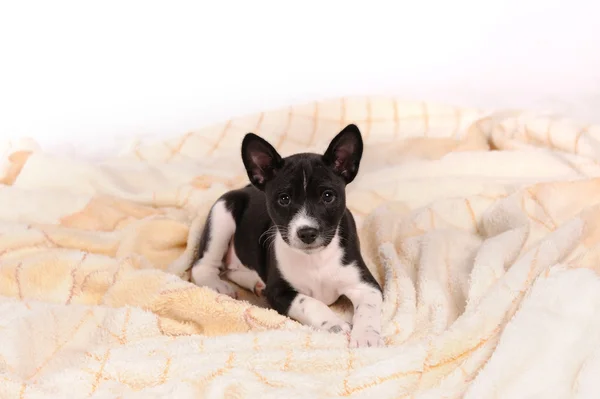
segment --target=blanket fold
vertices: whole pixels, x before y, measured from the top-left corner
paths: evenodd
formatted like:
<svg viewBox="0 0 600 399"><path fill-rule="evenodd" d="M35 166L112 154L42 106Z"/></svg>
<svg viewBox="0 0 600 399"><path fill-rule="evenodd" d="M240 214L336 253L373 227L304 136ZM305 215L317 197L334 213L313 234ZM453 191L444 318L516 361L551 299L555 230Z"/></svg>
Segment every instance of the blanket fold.
<svg viewBox="0 0 600 399"><path fill-rule="evenodd" d="M161 398L337 398L584 398L600 396L600 223L600 127L521 111L496 112L385 98L366 97L328 100L247 116L159 142L138 142L131 150L94 163L44 153L33 140L0 143L0 328L0 398ZM384 288L383 331L386 347L349 350L347 336L315 331L266 308L264 301L240 288L238 301L189 283L185 271L195 257L194 248L210 206L224 191L246 184L247 178L238 154L242 136L250 130L270 141L282 155L308 150L322 152L333 135L349 123L356 123L363 133L366 149L358 178L348 186L348 204L358 223L364 259ZM351 318L351 308L344 300L331 306L344 317Z"/></svg>

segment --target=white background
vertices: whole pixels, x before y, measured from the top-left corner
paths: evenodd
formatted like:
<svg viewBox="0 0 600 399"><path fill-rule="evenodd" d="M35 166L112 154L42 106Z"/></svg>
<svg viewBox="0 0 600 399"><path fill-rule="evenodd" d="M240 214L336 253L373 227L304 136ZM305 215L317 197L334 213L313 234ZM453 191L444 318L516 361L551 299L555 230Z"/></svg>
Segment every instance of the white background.
<svg viewBox="0 0 600 399"><path fill-rule="evenodd" d="M344 95L389 94L409 99L439 101L453 104L486 107L521 107L558 111L582 120L600 122L600 4L589 0L511 0L319 1L199 1L193 2L76 1L0 1L0 139L32 136L48 150L98 156L133 135L161 136L174 135L234 116L289 104Z"/></svg>

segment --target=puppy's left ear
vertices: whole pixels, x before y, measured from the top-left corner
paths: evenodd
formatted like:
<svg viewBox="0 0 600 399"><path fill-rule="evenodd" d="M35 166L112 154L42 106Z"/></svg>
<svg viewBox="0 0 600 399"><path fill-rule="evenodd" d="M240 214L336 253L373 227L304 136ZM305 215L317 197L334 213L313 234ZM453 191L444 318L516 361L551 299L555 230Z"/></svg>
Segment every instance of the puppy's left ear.
<svg viewBox="0 0 600 399"><path fill-rule="evenodd" d="M357 126L353 124L350 124L334 137L324 155L323 158L326 164L331 166L337 174L341 176L347 184L353 181L357 174L363 150L363 143L361 133Z"/></svg>
<svg viewBox="0 0 600 399"><path fill-rule="evenodd" d="M253 133L249 133L243 138L241 152L243 162L251 183L260 190L264 190L267 182L274 178L275 174L283 165L283 161L281 157L272 145L265 140Z"/></svg>

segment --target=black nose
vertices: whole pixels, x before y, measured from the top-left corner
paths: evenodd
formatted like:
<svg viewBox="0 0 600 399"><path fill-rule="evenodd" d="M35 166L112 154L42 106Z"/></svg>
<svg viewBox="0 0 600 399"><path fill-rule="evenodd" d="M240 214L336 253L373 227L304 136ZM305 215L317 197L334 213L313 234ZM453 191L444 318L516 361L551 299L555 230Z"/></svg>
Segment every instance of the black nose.
<svg viewBox="0 0 600 399"><path fill-rule="evenodd" d="M313 243L316 239L318 235L318 230L314 228L310 227L304 227L299 229L298 228L297 234L301 241L305 243L305 244L309 244Z"/></svg>

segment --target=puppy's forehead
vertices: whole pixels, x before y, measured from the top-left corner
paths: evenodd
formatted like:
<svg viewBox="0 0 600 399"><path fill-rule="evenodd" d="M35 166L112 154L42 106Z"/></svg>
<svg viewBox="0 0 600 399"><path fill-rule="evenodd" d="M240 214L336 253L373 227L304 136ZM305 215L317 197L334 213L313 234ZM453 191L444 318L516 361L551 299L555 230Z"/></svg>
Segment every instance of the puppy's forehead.
<svg viewBox="0 0 600 399"><path fill-rule="evenodd" d="M286 158L286 160L283 174L288 183L296 188L301 189L305 191L310 188L332 180L335 175L331 169L325 165L320 155L314 154L299 154Z"/></svg>

